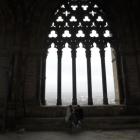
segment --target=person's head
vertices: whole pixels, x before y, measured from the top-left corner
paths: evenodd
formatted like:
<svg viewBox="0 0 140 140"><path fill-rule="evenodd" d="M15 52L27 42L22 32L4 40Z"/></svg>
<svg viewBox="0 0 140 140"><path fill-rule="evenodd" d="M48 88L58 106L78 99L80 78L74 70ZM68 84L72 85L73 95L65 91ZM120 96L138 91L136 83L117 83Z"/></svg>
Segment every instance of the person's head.
<svg viewBox="0 0 140 140"><path fill-rule="evenodd" d="M72 108L72 105L69 105L69 108Z"/></svg>
<svg viewBox="0 0 140 140"><path fill-rule="evenodd" d="M77 105L78 110L80 107L80 105Z"/></svg>

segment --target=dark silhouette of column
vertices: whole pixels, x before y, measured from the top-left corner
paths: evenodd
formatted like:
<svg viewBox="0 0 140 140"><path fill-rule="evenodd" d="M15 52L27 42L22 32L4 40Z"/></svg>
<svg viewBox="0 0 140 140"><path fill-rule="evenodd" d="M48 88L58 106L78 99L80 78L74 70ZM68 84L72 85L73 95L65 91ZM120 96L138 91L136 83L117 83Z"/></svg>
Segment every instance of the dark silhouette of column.
<svg viewBox="0 0 140 140"><path fill-rule="evenodd" d="M87 48L86 51L87 65L87 75L88 89L88 105L93 105L92 94L92 85L91 72L91 52L89 48Z"/></svg>
<svg viewBox="0 0 140 140"><path fill-rule="evenodd" d="M77 105L77 94L76 81L76 49L74 49L76 48L72 49L71 54L72 52L72 78L73 92L73 96L72 105Z"/></svg>
<svg viewBox="0 0 140 140"><path fill-rule="evenodd" d="M130 103L129 91L128 87L127 76L126 68L125 55L124 51L121 50L120 52L121 58L122 72L123 82L124 94L125 98L124 99L124 103L125 105L129 105Z"/></svg>
<svg viewBox="0 0 140 140"><path fill-rule="evenodd" d="M57 81L57 105L62 105L61 92L61 63L62 53L62 49L60 48L59 47L57 52L58 58L58 68Z"/></svg>
<svg viewBox="0 0 140 140"><path fill-rule="evenodd" d="M46 76L46 60L48 53L47 49L46 51L43 51L42 56L42 77L41 90L41 103L42 105L46 105L45 94L45 90Z"/></svg>
<svg viewBox="0 0 140 140"><path fill-rule="evenodd" d="M104 48L100 48L101 64L102 72L102 80L103 94L103 103L104 105L108 105L107 91L106 77L106 73L105 62L105 52Z"/></svg>

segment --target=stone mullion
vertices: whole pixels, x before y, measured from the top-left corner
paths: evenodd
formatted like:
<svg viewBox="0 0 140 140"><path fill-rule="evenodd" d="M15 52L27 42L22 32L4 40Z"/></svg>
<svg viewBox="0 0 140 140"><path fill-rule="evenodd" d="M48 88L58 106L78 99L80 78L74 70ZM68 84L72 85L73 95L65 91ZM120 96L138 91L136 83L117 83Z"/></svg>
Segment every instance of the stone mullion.
<svg viewBox="0 0 140 140"><path fill-rule="evenodd" d="M44 53L43 51L42 58L42 76L41 89L41 103L42 105L46 105L45 94L45 90L46 76L46 60L48 52L46 50Z"/></svg>
<svg viewBox="0 0 140 140"><path fill-rule="evenodd" d="M62 84L61 77L61 63L62 53L62 49L60 48L59 47L57 52L58 58L58 69L57 73L58 71L57 76L57 105L62 105L61 92L61 82Z"/></svg>
<svg viewBox="0 0 140 140"><path fill-rule="evenodd" d="M117 75L118 82L118 86L119 90L118 88L119 92L119 100L120 104L124 104L124 97L123 84L122 72L121 65L120 53L117 49L115 52L116 61Z"/></svg>
<svg viewBox="0 0 140 140"><path fill-rule="evenodd" d="M129 97L129 93L128 90L129 92L128 87L127 78L126 67L125 56L124 52L121 51L121 55L120 53L121 57L121 59L122 71L123 77L122 75L123 80L124 94L125 98L124 99L124 104L127 105L128 105L130 101Z"/></svg>
<svg viewBox="0 0 140 140"><path fill-rule="evenodd" d="M104 105L108 105L108 101L107 92L107 87L106 78L106 74L105 61L105 51L102 47L100 50L101 61L102 75L102 80L103 94L103 103Z"/></svg>
<svg viewBox="0 0 140 140"><path fill-rule="evenodd" d="M72 82L73 90L73 94L72 105L77 105L77 93L76 80L76 49L72 49L71 54L72 52Z"/></svg>
<svg viewBox="0 0 140 140"><path fill-rule="evenodd" d="M86 49L86 53L87 63L87 74L88 88L88 105L93 105L92 92L92 85L91 72L91 53L90 49Z"/></svg>

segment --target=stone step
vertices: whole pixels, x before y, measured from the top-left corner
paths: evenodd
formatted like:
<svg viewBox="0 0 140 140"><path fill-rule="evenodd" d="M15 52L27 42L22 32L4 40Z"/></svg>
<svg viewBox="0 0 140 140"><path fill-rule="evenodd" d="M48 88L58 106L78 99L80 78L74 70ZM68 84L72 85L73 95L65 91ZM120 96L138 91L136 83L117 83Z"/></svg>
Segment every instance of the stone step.
<svg viewBox="0 0 140 140"><path fill-rule="evenodd" d="M85 130L102 129L129 129L140 128L140 118L139 116L136 116L132 117L99 117L85 118L81 121L82 123L80 128L77 129L79 130ZM65 118L25 118L16 121L16 127L17 129L24 128L27 130L41 131L45 130L46 131L62 131L66 130L67 131L72 129L70 120L67 124L64 119Z"/></svg>
<svg viewBox="0 0 140 140"><path fill-rule="evenodd" d="M82 120L80 120L84 123L90 123L88 124L95 123L136 123L140 122L140 117L138 116L127 116L123 117L87 117ZM66 123L64 118L25 118L17 120L17 123L32 124L32 123L35 124L33 123L38 124L45 124L43 123L52 124L64 124Z"/></svg>

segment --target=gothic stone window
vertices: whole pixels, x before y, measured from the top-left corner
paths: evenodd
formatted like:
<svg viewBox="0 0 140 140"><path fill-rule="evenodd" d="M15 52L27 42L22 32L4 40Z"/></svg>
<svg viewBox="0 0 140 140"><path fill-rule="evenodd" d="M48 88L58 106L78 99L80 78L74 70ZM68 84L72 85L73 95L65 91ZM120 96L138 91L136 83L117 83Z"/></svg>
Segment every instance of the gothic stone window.
<svg viewBox="0 0 140 140"><path fill-rule="evenodd" d="M112 43L114 36L107 20L105 12L102 10L94 0L70 0L64 2L55 13L50 28L48 32L47 45L49 49L52 43L54 43L55 47L56 49L57 47L58 62L57 91L57 105L61 105L62 104L61 97L61 66L62 50L65 46L66 43L68 43L68 47L71 48L72 58L72 104L75 105L77 104L77 99L76 78L76 50L79 46L80 42L82 45L85 49L86 51L87 65L88 97L88 105L93 105L92 93L91 68L91 59L90 61L91 53L91 48L94 47L94 43L100 49L102 76L103 98L103 104L108 104L107 90L106 79L105 56L105 50L103 50L107 47L108 43Z"/></svg>

